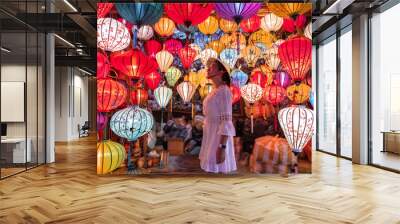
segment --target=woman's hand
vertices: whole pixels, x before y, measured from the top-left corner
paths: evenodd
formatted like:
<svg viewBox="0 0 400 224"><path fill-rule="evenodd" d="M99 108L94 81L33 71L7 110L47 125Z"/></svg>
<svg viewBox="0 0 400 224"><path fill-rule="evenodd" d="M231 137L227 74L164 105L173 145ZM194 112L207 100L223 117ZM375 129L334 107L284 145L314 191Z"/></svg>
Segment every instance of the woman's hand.
<svg viewBox="0 0 400 224"><path fill-rule="evenodd" d="M216 163L219 164L223 163L225 160L225 148L223 148L219 146L216 151Z"/></svg>

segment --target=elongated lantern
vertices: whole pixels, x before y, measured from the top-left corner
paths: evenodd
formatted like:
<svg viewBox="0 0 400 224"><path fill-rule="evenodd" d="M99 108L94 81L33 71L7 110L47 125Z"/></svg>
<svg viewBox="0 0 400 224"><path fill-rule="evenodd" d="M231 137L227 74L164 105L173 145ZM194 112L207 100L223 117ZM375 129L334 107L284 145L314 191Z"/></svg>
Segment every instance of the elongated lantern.
<svg viewBox="0 0 400 224"><path fill-rule="evenodd" d="M169 68L165 74L165 77L167 82L169 86L174 87L176 83L180 78L182 75L182 71L177 68L173 66Z"/></svg>
<svg viewBox="0 0 400 224"><path fill-rule="evenodd" d="M258 15L255 15L247 19L241 21L240 26L243 31L247 33L251 33L254 32L260 28L260 25L261 21Z"/></svg>
<svg viewBox="0 0 400 224"><path fill-rule="evenodd" d="M165 108L168 104L172 96L172 90L169 88L165 86L160 86L154 90L154 95L156 100L158 104L161 108Z"/></svg>
<svg viewBox="0 0 400 224"><path fill-rule="evenodd" d="M220 54L220 57L221 61L228 65L232 70L234 68L239 55L238 56L237 50L236 50L232 48L226 48L228 49L224 49Z"/></svg>
<svg viewBox="0 0 400 224"><path fill-rule="evenodd" d="M288 98L296 104L301 104L308 101L309 97L309 92L310 94L311 88L307 85L302 83L298 85L292 85L287 88L287 94Z"/></svg>
<svg viewBox="0 0 400 224"><path fill-rule="evenodd" d="M149 73L144 76L144 80L146 85L149 89L153 90L158 87L158 86L161 81L161 75L157 72L156 71L154 72Z"/></svg>
<svg viewBox="0 0 400 224"><path fill-rule="evenodd" d="M97 52L97 79L104 79L108 77L110 70L111 66L109 61L106 55L100 52Z"/></svg>
<svg viewBox="0 0 400 224"><path fill-rule="evenodd" d="M125 25L112 18L98 18L97 21L97 47L105 51L109 51L113 52L122 50L128 47L130 43L130 35L129 31L125 26Z"/></svg>
<svg viewBox="0 0 400 224"><path fill-rule="evenodd" d="M156 61L152 58L145 55L141 51L136 49L133 49L128 51L115 53L110 56L110 60L112 65L116 69L129 77L139 79L137 78L142 78L147 74L156 71L158 66Z"/></svg>
<svg viewBox="0 0 400 224"><path fill-rule="evenodd" d="M265 54L264 57L266 63L273 71L277 70L280 64L280 59L278 53L278 47L275 47L274 45L274 47L267 49Z"/></svg>
<svg viewBox="0 0 400 224"><path fill-rule="evenodd" d="M194 26L202 22L209 16L211 12L214 8L214 3L166 3L164 7L165 7L165 13L178 24L182 24L187 27Z"/></svg>
<svg viewBox="0 0 400 224"><path fill-rule="evenodd" d="M264 98L267 102L271 103L275 108L277 106L285 99L286 95L286 91L283 87L279 86L274 83L274 84L271 85L266 87L264 91ZM276 114L275 113L274 122L274 130L277 131L278 129L278 119Z"/></svg>
<svg viewBox="0 0 400 224"><path fill-rule="evenodd" d="M262 98L262 92L263 92L262 88L258 84L250 83L240 88L242 97L253 107L253 104ZM253 112L251 108L251 133L253 133Z"/></svg>
<svg viewBox="0 0 400 224"><path fill-rule="evenodd" d="M97 18L102 18L106 16L111 10L113 6L113 3L97 3Z"/></svg>
<svg viewBox="0 0 400 224"><path fill-rule="evenodd" d="M159 68L161 72L166 72L168 69L172 64L174 59L172 54L165 50L162 50L156 54L156 58L158 65Z"/></svg>
<svg viewBox="0 0 400 224"><path fill-rule="evenodd" d="M200 31L201 32L206 35L210 35L214 33L218 30L218 20L213 16L209 16L209 17L199 24L198 23L198 27Z"/></svg>
<svg viewBox="0 0 400 224"><path fill-rule="evenodd" d="M283 18L280 17L272 13L267 13L261 20L261 28L265 31L269 32L270 31L275 32L282 28L283 22Z"/></svg>
<svg viewBox="0 0 400 224"><path fill-rule="evenodd" d="M191 102L190 101L194 94L196 89L195 86L188 81L184 81L177 86L177 90L179 94L184 102L185 103Z"/></svg>
<svg viewBox="0 0 400 224"><path fill-rule="evenodd" d="M276 72L275 73L275 80L273 80L277 83L276 84L284 88L287 88L291 83L291 79L290 77L286 72L282 71L278 71Z"/></svg>
<svg viewBox="0 0 400 224"><path fill-rule="evenodd" d="M127 95L127 91L125 87L120 83L117 81L110 79L103 79L101 80L97 80L97 111L100 112L109 112L114 109L118 108L120 106L125 102Z"/></svg>
<svg viewBox="0 0 400 224"><path fill-rule="evenodd" d="M231 75L232 85L236 86L236 87L240 88L246 84L248 80L248 75L242 71L238 69L236 69L232 71L230 75Z"/></svg>
<svg viewBox="0 0 400 224"><path fill-rule="evenodd" d="M188 45L185 46L185 47L179 50L179 57L184 68L186 69L190 68L190 67L194 60L196 56L196 51L193 49Z"/></svg>
<svg viewBox="0 0 400 224"><path fill-rule="evenodd" d="M175 28L175 23L170 19L166 17L161 17L159 21L158 22L154 24L154 29L156 32L156 33L162 37L168 37L172 35L173 34L176 27Z"/></svg>
<svg viewBox="0 0 400 224"><path fill-rule="evenodd" d="M130 94L130 99L132 104L135 105L142 105L146 103L148 99L148 94L147 90L146 90L142 88L138 88L133 90L132 90Z"/></svg>

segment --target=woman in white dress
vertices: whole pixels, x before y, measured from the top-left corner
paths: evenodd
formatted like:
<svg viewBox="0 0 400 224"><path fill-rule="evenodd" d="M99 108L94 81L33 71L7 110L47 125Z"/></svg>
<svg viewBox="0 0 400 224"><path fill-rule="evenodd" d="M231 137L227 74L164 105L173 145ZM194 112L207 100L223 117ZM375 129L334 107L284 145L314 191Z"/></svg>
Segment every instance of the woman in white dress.
<svg viewBox="0 0 400 224"><path fill-rule="evenodd" d="M203 131L203 136L200 154L199 153L200 164L202 169L207 172L220 173L228 173L237 169L234 150L233 136L235 136L235 129L232 120L232 95L229 87L230 83L230 77L226 68L222 62L214 58L210 58L207 63L207 78L213 80L214 88L203 101L203 113L205 117Z"/></svg>

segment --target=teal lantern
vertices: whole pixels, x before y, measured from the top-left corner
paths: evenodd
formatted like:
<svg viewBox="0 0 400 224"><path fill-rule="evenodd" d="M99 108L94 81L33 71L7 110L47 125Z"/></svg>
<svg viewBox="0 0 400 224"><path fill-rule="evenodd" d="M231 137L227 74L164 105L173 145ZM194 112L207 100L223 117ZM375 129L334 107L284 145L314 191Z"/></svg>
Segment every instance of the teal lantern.
<svg viewBox="0 0 400 224"><path fill-rule="evenodd" d="M238 69L236 69L231 72L231 76L232 84L237 87L240 88L246 84L248 80L248 75L242 71Z"/></svg>
<svg viewBox="0 0 400 224"><path fill-rule="evenodd" d="M154 119L151 113L146 110L139 107L135 105L136 106L131 106L115 112L110 121L110 127L113 132L120 137L125 138L129 141L135 141L140 137L148 133L153 127Z"/></svg>
<svg viewBox="0 0 400 224"><path fill-rule="evenodd" d="M226 64L232 69L234 68L239 55L238 54L236 50L231 48L228 48L221 51L220 56L221 61Z"/></svg>

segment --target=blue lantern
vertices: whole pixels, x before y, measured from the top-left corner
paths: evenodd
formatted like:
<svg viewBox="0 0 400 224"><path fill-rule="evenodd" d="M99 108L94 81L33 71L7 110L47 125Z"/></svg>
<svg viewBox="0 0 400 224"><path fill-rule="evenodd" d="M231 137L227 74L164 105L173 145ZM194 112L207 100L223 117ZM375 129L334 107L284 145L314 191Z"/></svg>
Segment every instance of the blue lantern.
<svg viewBox="0 0 400 224"><path fill-rule="evenodd" d="M221 51L220 56L221 61L228 65L232 69L234 68L239 55L238 54L236 50L237 49L230 48L228 48Z"/></svg>
<svg viewBox="0 0 400 224"><path fill-rule="evenodd" d="M195 32L197 33L193 33L193 35L194 43L200 47L202 49L204 49L209 41L210 37L200 32Z"/></svg>
<svg viewBox="0 0 400 224"><path fill-rule="evenodd" d="M113 132L117 135L121 137L125 138L130 141L134 141L149 132L153 128L154 119L151 113L146 110L139 107L135 105L136 106L131 106L118 111L113 115L110 121L110 127Z"/></svg>
<svg viewBox="0 0 400 224"><path fill-rule="evenodd" d="M239 88L240 88L246 84L248 80L248 75L242 71L238 69L236 69L231 72L231 76L232 84Z"/></svg>
<svg viewBox="0 0 400 224"><path fill-rule="evenodd" d="M175 39L185 40L187 36L186 34L178 29L175 29L172 38Z"/></svg>

